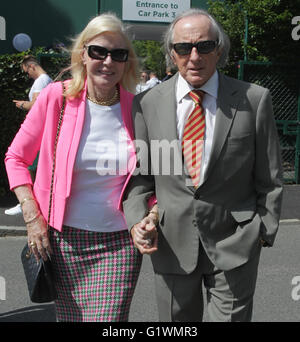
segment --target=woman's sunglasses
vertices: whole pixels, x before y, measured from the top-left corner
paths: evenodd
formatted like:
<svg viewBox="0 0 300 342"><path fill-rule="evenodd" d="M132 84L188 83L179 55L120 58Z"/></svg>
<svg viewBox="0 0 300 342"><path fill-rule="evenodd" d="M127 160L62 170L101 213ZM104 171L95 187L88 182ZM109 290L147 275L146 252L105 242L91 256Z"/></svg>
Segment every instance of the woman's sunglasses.
<svg viewBox="0 0 300 342"><path fill-rule="evenodd" d="M105 60L109 53L112 59L113 60L119 62L126 62L128 59L129 50L125 49L117 49L109 50L104 47L96 45L90 45L84 47L87 48L87 51L90 58L98 60Z"/></svg>
<svg viewBox="0 0 300 342"><path fill-rule="evenodd" d="M196 47L197 51L202 54L207 54L213 51L216 47L218 43L218 41L210 40L206 40L208 41L200 41L194 44L192 43L177 43L172 45L174 49L178 55L189 55L194 47Z"/></svg>

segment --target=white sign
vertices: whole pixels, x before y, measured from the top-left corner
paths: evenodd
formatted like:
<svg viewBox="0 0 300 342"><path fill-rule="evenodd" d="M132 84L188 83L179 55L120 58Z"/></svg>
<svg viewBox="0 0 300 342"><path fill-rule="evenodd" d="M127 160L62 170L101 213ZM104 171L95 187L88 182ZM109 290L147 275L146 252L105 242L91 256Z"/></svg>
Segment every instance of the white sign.
<svg viewBox="0 0 300 342"><path fill-rule="evenodd" d="M122 20L137 21L160 22L165 22L167 23L172 22L177 15L190 8L190 0L151 0L147 1L137 0L123 0L123 13Z"/></svg>

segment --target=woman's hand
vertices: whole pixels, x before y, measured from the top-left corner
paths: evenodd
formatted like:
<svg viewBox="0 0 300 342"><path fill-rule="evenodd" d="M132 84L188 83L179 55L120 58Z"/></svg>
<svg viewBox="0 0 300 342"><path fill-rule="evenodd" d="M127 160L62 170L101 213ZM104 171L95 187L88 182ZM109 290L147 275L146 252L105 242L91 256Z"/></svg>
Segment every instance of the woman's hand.
<svg viewBox="0 0 300 342"><path fill-rule="evenodd" d="M40 211L39 206L34 196L31 185L27 184L15 188L14 191L21 205L23 213L24 220L27 228L28 236L28 245L34 254L37 261L40 259L40 255L44 260L47 260L48 256L47 254L52 254L50 243L48 236L47 225L45 220Z"/></svg>
<svg viewBox="0 0 300 342"><path fill-rule="evenodd" d="M32 222L27 224L28 240L28 244L34 254L37 261L40 259L40 255L46 262L48 255L52 254L52 250L50 244L49 238L48 236L47 225L45 220L40 213L37 218Z"/></svg>
<svg viewBox="0 0 300 342"><path fill-rule="evenodd" d="M150 211L149 215L146 217L139 223L133 226L131 230L131 235L133 239L135 245L139 250L143 254L151 254L157 251L158 247L158 235L156 227L158 223L158 215L156 209Z"/></svg>

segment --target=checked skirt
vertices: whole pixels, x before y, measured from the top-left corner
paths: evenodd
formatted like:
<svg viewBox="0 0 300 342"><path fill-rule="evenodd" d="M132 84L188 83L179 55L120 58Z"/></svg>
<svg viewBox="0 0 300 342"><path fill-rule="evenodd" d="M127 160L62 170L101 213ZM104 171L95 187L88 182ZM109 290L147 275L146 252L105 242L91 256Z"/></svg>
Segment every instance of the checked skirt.
<svg viewBox="0 0 300 342"><path fill-rule="evenodd" d="M64 226L62 233L52 228L49 231L51 245L53 252L51 258L53 265L58 297L55 301L57 321L86 322L107 322L128 321L129 310L141 266L142 256L134 246L127 230L108 233L86 231Z"/></svg>

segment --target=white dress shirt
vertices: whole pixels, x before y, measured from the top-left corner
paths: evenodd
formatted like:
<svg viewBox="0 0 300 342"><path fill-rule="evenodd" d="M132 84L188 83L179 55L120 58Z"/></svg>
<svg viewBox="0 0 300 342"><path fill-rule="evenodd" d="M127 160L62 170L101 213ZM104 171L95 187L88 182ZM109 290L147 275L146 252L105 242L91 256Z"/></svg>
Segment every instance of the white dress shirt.
<svg viewBox="0 0 300 342"><path fill-rule="evenodd" d="M200 89L204 91L205 95L203 99L202 106L205 112L205 123L204 146L202 155L200 179L200 184L202 184L205 172L209 161L212 145L214 131L215 125L219 79L217 70L211 77ZM188 95L190 91L194 89L180 74L179 75L176 87L177 117L177 130L178 138L181 144L185 124L194 107L194 103L191 97Z"/></svg>

